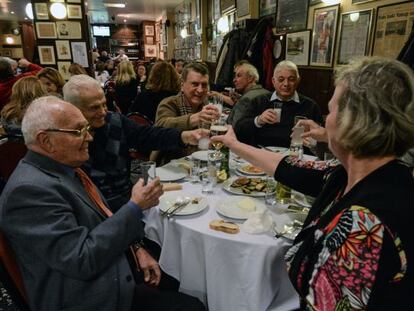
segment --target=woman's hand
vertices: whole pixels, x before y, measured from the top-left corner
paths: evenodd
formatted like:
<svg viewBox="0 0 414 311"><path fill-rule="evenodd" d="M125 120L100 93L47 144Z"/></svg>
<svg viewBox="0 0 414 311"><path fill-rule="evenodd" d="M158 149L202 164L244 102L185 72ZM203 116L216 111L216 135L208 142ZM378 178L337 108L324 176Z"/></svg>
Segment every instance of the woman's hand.
<svg viewBox="0 0 414 311"><path fill-rule="evenodd" d="M238 143L237 137L236 136L231 125L227 125L227 129L228 129L225 135L220 135L211 137L211 141L218 141L222 142L228 147L231 149L232 147L233 146Z"/></svg>

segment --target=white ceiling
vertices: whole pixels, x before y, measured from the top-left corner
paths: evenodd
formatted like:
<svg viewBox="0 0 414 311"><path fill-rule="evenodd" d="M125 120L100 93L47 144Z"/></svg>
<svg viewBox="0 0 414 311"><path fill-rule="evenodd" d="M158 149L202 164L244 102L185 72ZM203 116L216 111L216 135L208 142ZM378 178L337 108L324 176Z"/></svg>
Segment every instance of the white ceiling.
<svg viewBox="0 0 414 311"><path fill-rule="evenodd" d="M102 12L108 12L100 15L107 16L109 17L106 21L102 20L101 22L114 23L123 23L126 18L128 24L137 24L144 20L156 20L161 16L164 10L172 10L184 0L132 0L128 1L116 0L87 0L87 12L93 11ZM30 1L26 0L0 0L0 20L23 21L25 17L25 5ZM109 3L126 3L126 8L106 8L103 4L104 2ZM115 19L110 18L115 16Z"/></svg>

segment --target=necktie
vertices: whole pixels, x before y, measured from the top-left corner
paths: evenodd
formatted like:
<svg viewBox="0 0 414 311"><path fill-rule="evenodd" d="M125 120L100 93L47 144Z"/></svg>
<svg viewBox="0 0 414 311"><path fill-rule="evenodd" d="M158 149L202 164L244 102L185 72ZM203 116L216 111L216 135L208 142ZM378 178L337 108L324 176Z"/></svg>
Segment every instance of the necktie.
<svg viewBox="0 0 414 311"><path fill-rule="evenodd" d="M111 217L113 214L107 207L103 201L96 187L92 181L88 176L82 169L76 167L75 172L77 176L80 180L84 187L89 197L92 201L107 217Z"/></svg>
<svg viewBox="0 0 414 311"><path fill-rule="evenodd" d="M95 205L97 207L108 217L111 217L113 214L107 207L103 201L95 185L86 173L81 169L76 167L75 172L77 176L80 180L84 187L89 197ZM130 245L130 249L132 253L132 256L135 262L136 266L139 272L138 255L136 254L136 250L131 246Z"/></svg>

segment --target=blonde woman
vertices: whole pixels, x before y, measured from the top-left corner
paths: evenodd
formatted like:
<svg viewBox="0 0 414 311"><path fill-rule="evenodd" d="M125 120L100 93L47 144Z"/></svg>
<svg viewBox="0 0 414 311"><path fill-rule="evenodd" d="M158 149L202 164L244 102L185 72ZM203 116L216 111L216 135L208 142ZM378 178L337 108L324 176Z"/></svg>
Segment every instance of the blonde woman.
<svg viewBox="0 0 414 311"><path fill-rule="evenodd" d="M138 83L134 69L131 62L127 60L122 60L119 64L117 68L117 75L115 79L115 91L117 99L117 103L123 114L127 113L129 107L134 100L137 94Z"/></svg>
<svg viewBox="0 0 414 311"><path fill-rule="evenodd" d="M37 74L37 76L40 81L45 87L45 88L49 95L54 95L60 97L62 97L62 89L65 83L65 82L62 76L59 72L59 71L55 69L50 67L47 67L43 69Z"/></svg>
<svg viewBox="0 0 414 311"><path fill-rule="evenodd" d="M32 101L37 98L42 96L47 95L46 89L37 77L29 76L31 77L25 77L19 80L13 85L12 90L11 98L8 104L2 109L1 114L1 123L6 133L10 135L16 134L21 136L21 132L20 128L22 119L27 108Z"/></svg>

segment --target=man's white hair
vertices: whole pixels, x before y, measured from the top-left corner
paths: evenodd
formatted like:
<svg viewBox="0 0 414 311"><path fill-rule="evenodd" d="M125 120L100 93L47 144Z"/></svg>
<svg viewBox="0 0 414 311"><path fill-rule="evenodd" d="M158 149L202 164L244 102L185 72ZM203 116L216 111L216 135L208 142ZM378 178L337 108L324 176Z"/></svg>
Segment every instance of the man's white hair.
<svg viewBox="0 0 414 311"><path fill-rule="evenodd" d="M102 89L100 84L98 81L87 75L82 74L80 75L76 75L71 77L69 81L64 85L63 89L63 94L64 100L74 105L79 108L84 104L82 96L88 90L96 88L97 89Z"/></svg>
<svg viewBox="0 0 414 311"><path fill-rule="evenodd" d="M285 69L290 70L295 72L297 78L301 78L300 77L297 65L291 61L287 60L284 60L277 64L274 70L274 72L273 76L275 76L277 72L278 72Z"/></svg>
<svg viewBox="0 0 414 311"><path fill-rule="evenodd" d="M29 106L26 111L22 121L22 127L21 127L24 139L26 145L34 144L36 141L36 137L39 131L52 128L57 128L58 121L56 116L51 112L62 108L57 106L64 101L54 96L44 96L34 100Z"/></svg>

